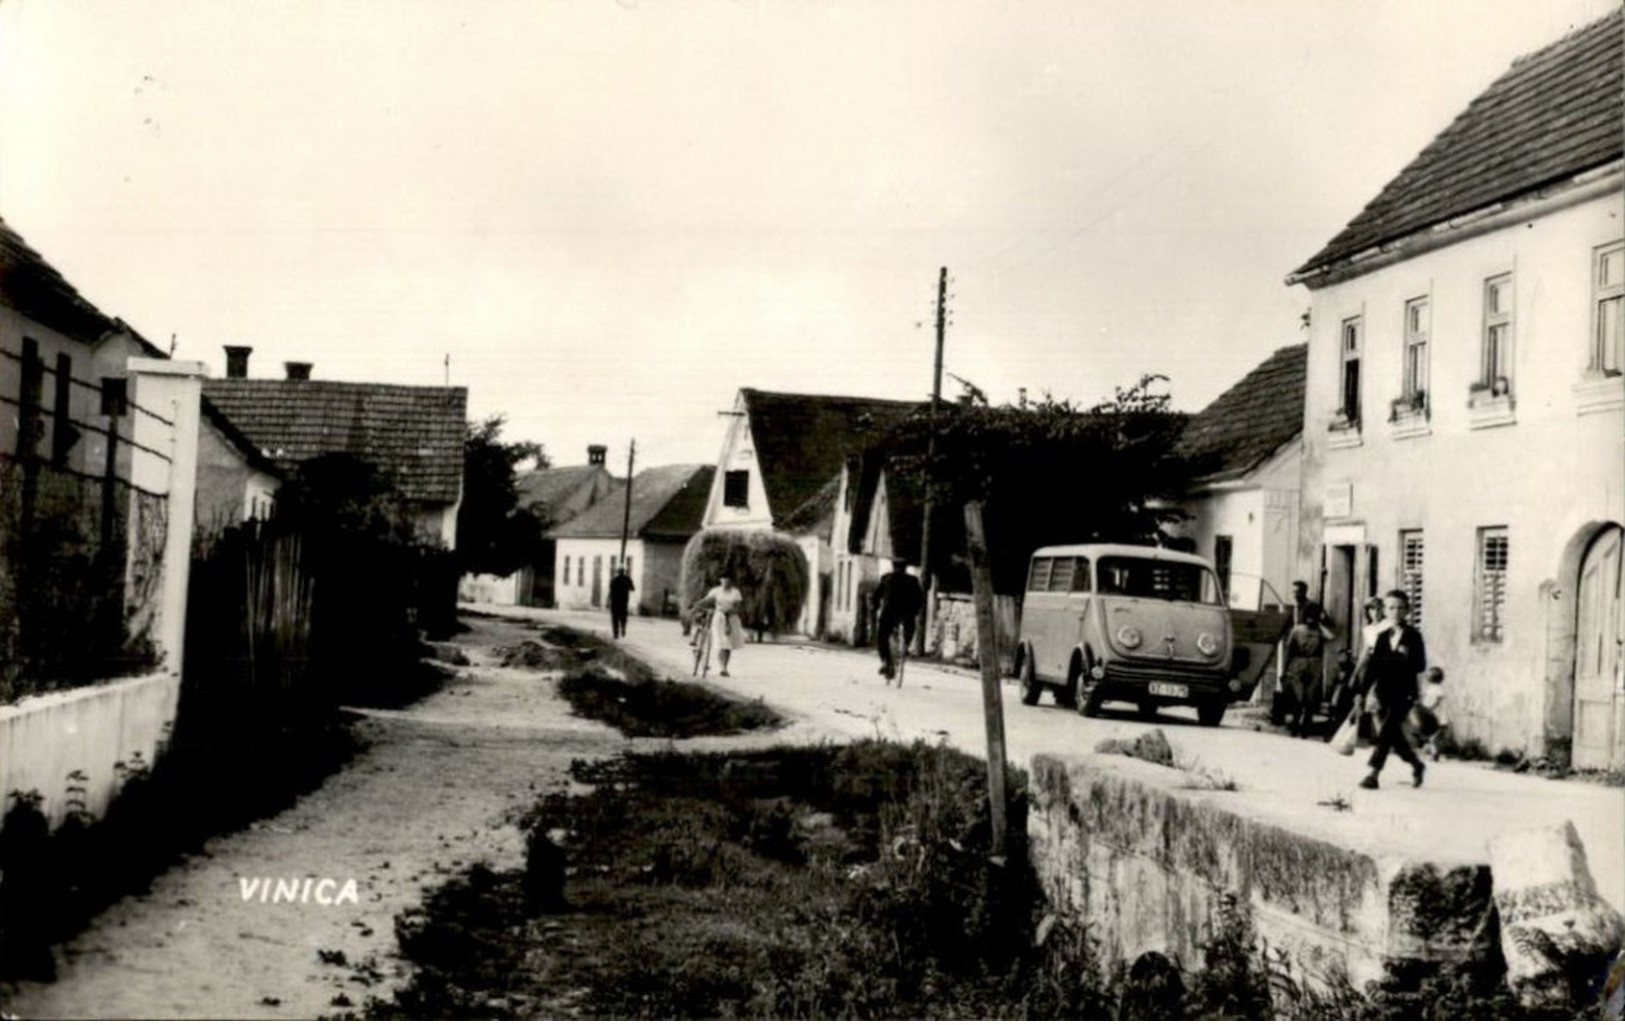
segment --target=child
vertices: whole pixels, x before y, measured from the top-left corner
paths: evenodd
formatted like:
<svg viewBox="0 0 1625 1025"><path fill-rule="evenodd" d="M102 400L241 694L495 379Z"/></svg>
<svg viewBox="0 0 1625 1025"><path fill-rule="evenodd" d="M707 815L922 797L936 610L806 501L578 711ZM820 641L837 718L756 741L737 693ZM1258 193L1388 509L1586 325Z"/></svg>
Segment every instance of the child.
<svg viewBox="0 0 1625 1025"><path fill-rule="evenodd" d="M1440 742L1448 726L1448 718L1444 704L1443 671L1437 666L1428 669L1424 677L1424 683L1418 705L1432 714L1434 720L1433 729L1424 736L1425 754L1431 761L1438 762Z"/></svg>

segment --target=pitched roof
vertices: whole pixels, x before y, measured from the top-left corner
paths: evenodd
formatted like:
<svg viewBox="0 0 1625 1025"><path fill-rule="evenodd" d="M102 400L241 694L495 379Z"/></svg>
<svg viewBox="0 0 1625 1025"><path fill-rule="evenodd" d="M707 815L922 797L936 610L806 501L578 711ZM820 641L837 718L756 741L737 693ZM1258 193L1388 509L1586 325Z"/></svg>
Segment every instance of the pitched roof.
<svg viewBox="0 0 1625 1025"><path fill-rule="evenodd" d="M621 482L599 463L563 467L552 467L531 471L521 476L516 483L520 505L541 504L559 523L576 512L569 509L569 501L582 489L591 486L596 479L599 483L587 501L589 505Z"/></svg>
<svg viewBox="0 0 1625 1025"><path fill-rule="evenodd" d="M646 469L633 476L629 513L624 489L612 490L591 506L548 533L554 538L619 538L625 522L629 536L685 539L699 530L715 467L707 465L679 464Z"/></svg>
<svg viewBox="0 0 1625 1025"><path fill-rule="evenodd" d="M121 320L109 317L87 300L51 265L14 230L0 218L0 303L38 323L51 328L74 340L93 346L109 333L126 332L151 356L162 357L167 355Z"/></svg>
<svg viewBox="0 0 1625 1025"><path fill-rule="evenodd" d="M1195 461L1208 482L1238 479L1256 468L1302 431L1308 345L1300 344L1280 348L1186 423L1178 443L1179 453Z"/></svg>
<svg viewBox="0 0 1625 1025"><path fill-rule="evenodd" d="M1620 159L1625 146L1625 46L1620 10L1516 61L1406 167L1336 236L1288 279L1302 280L1365 251L1460 216L1518 199Z"/></svg>
<svg viewBox="0 0 1625 1025"><path fill-rule="evenodd" d="M799 535L815 535L828 540L833 526L835 504L839 494L841 479L839 475L831 478L810 498L781 519L779 527L787 533Z"/></svg>
<svg viewBox="0 0 1625 1025"><path fill-rule="evenodd" d="M840 471L846 456L873 444L920 403L856 397L776 393L747 388L741 389L749 419L750 430L770 509L780 521L808 501Z"/></svg>
<svg viewBox="0 0 1625 1025"><path fill-rule="evenodd" d="M434 387L326 381L229 378L204 381L204 396L279 466L287 470L315 456L342 453L362 458L390 476L403 498L414 501L449 504L458 500L461 490L467 394L463 387Z"/></svg>
<svg viewBox="0 0 1625 1025"><path fill-rule="evenodd" d="M215 427L231 446L237 450L251 467L270 474L280 479L285 476L284 472L206 397L200 397L200 412L202 417Z"/></svg>

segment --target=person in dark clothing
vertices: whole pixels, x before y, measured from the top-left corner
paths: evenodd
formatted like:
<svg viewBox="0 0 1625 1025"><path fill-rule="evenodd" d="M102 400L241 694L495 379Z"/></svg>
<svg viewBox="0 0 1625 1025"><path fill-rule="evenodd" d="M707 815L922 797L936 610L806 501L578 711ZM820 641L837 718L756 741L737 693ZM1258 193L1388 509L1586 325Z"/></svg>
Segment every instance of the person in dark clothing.
<svg viewBox="0 0 1625 1025"><path fill-rule="evenodd" d="M612 625L612 636L618 639L625 636L629 608L630 594L635 588L625 569L621 568L616 571L609 584L609 602Z"/></svg>
<svg viewBox="0 0 1625 1025"><path fill-rule="evenodd" d="M1364 789L1377 789L1379 775L1391 751L1412 767L1414 786L1422 786L1425 765L1412 749L1404 734L1405 721L1419 694L1418 678L1428 666L1422 635L1407 623L1408 599L1404 592L1396 590L1383 596L1385 618L1376 628L1373 642L1356 669L1356 677L1365 691L1367 710L1373 713L1376 724L1374 748L1369 762L1370 772L1359 784Z"/></svg>
<svg viewBox="0 0 1625 1025"><path fill-rule="evenodd" d="M882 576L875 592L877 615L877 646L881 661L880 673L890 680L895 674L894 656L891 647L892 634L900 624L903 629L903 641L905 652L912 642L916 620L923 605L923 592L919 580L907 572L906 561L894 558L892 571Z"/></svg>

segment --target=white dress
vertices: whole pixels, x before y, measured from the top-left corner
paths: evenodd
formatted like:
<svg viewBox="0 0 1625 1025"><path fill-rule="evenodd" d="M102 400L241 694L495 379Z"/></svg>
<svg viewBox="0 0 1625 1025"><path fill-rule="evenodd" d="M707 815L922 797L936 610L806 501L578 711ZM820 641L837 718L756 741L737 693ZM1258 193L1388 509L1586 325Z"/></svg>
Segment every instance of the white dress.
<svg viewBox="0 0 1625 1025"><path fill-rule="evenodd" d="M725 589L719 585L708 592L703 600L710 604L715 610L711 620L712 641L713 649L719 651L730 651L743 646L744 642L743 632L737 609L743 602L743 593L733 586Z"/></svg>

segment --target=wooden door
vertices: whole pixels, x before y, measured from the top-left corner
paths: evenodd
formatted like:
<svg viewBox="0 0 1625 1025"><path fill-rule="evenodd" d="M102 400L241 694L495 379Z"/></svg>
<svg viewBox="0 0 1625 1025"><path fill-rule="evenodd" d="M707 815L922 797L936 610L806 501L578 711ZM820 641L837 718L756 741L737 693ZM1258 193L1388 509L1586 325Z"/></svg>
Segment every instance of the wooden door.
<svg viewBox="0 0 1625 1025"><path fill-rule="evenodd" d="M1621 588L1622 530L1618 527L1609 527L1591 544L1580 568L1577 591L1578 617L1576 650L1573 767L1603 769L1625 767L1625 677L1622 673L1622 649L1625 645L1625 626L1622 622Z"/></svg>

